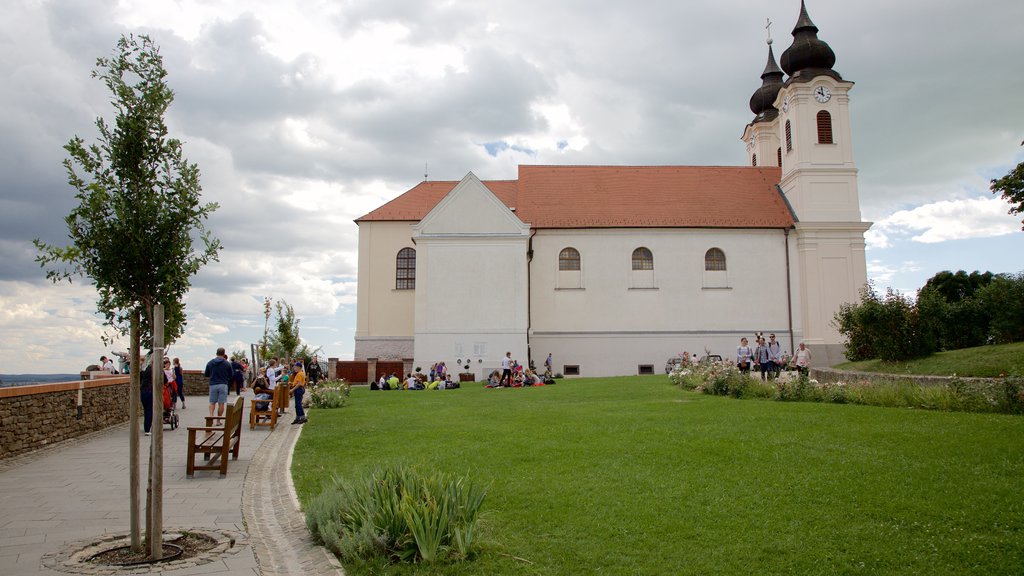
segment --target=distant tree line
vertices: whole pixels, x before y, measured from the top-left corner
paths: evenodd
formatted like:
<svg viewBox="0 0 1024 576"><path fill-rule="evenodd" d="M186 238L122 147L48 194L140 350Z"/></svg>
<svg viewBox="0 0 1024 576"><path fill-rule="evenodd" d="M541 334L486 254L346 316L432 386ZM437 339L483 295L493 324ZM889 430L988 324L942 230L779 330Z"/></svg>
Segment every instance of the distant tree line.
<svg viewBox="0 0 1024 576"><path fill-rule="evenodd" d="M870 283L862 289L859 303L843 305L835 317L834 324L845 338L846 356L851 361L877 359L896 361L923 357L941 351L991 344L1024 341L1024 272L1015 274L967 273L961 270L957 272L943 271L930 278L913 299L890 288L881 296Z"/></svg>

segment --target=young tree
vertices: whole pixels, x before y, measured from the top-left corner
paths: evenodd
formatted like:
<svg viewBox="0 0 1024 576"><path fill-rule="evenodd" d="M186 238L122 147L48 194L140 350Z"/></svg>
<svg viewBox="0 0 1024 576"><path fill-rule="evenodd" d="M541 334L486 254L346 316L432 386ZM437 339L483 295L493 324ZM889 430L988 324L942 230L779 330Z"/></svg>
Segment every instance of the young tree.
<svg viewBox="0 0 1024 576"><path fill-rule="evenodd" d="M190 279L204 264L216 259L221 244L205 228L204 223L219 206L215 203L200 204L199 167L184 159L181 141L169 137L164 117L175 95L165 82L166 72L157 46L146 36L121 36L112 58L98 58L92 76L103 81L111 93L115 116L113 127L102 118L97 118L98 142L88 145L77 135L64 147L70 156L63 163L79 204L66 218L71 244L60 248L35 239L40 266L58 266L47 271L47 277L55 282L79 276L91 279L98 293L97 309L116 333L123 334L141 318L151 321L155 304L164 305L165 322L160 327L142 323L139 330L132 330L131 394L132 523L132 547L139 551L137 501L138 452L139 342L152 342L158 329L169 344L182 334L186 323L183 299L190 287ZM157 430L153 437L153 454L150 477L162 454L161 436ZM150 556L161 557L160 535L149 528ZM162 486L152 486L158 500L147 504L158 509ZM163 350L157 348L155 361L159 362Z"/></svg>
<svg viewBox="0 0 1024 576"><path fill-rule="evenodd" d="M1011 214L1024 214L1024 162L1022 162L1000 179L993 179L990 187L993 193L999 193L1011 206L1009 212ZM1022 220L1022 230L1024 230L1024 220ZM1024 141L1020 144L1024 147Z"/></svg>
<svg viewBox="0 0 1024 576"><path fill-rule="evenodd" d="M286 358L293 357L301 344L299 333L299 326L300 320L296 318L293 307L284 300L276 302L276 330L270 337L270 348L273 354Z"/></svg>

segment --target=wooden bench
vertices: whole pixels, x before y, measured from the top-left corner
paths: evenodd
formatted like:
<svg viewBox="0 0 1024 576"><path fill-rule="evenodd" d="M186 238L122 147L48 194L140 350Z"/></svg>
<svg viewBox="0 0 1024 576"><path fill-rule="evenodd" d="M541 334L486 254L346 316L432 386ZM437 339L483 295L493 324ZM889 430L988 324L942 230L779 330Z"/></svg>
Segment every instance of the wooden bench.
<svg viewBox="0 0 1024 576"><path fill-rule="evenodd" d="M221 478L226 478L229 452L236 461L239 453L244 401L242 397L236 397L234 403L227 406L224 417L206 417L206 426L200 427L188 427L188 441L187 478L193 478L195 470L219 470ZM202 453L207 464L195 465L196 453ZM222 422L222 426L213 426L218 421Z"/></svg>
<svg viewBox="0 0 1024 576"><path fill-rule="evenodd" d="M274 390L280 394L278 401L278 408L279 414L283 415L289 406L290 394L290 383L282 384L278 382L278 386Z"/></svg>
<svg viewBox="0 0 1024 576"><path fill-rule="evenodd" d="M276 427L278 416L278 410L280 394L278 391L279 386L270 392L271 399L259 400L255 399L251 399L250 421L250 429L254 430L256 426L269 426L272 430ZM257 405L263 405L263 409L259 409Z"/></svg>

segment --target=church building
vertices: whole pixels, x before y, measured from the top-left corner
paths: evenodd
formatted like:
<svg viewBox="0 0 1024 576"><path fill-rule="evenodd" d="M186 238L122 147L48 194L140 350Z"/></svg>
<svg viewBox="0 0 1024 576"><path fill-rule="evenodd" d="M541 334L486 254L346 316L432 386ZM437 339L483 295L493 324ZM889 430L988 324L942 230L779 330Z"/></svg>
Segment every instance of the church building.
<svg viewBox="0 0 1024 576"><path fill-rule="evenodd" d="M479 380L499 366L507 351L522 364L532 360L539 368L551 353L555 371L570 376L608 376L663 372L667 359L686 351L732 358L741 337L774 333L787 352L806 341L817 367L842 361L842 341L831 321L842 304L854 302L867 279L864 234L871 223L862 222L850 133L849 92L853 85L833 69L835 53L818 35L803 3L791 43L777 65L770 42L761 84L749 101L754 116L743 132L748 166L519 166L516 180L481 180L471 172L460 181L425 181L355 221L360 229L355 360L402 360L424 368L443 360L452 372L473 372Z"/></svg>

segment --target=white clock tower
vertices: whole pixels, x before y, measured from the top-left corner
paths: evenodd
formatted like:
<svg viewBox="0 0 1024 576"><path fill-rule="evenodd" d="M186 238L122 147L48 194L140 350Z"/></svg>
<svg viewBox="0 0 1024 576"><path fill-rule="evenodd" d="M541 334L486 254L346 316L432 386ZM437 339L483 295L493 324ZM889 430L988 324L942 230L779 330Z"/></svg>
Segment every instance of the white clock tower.
<svg viewBox="0 0 1024 576"><path fill-rule="evenodd" d="M795 303L803 331L802 338L812 350L816 365L828 365L842 360L842 339L831 323L841 304L858 302L860 288L867 282L864 233L871 225L861 220L856 167L853 158L849 110L849 92L854 85L832 69L836 56L828 44L817 38L818 29L812 22L802 1L799 19L792 33L794 43L781 55L781 67L788 77L779 90L773 104L778 112L776 127L781 150L781 189L796 216L796 278L799 289Z"/></svg>

